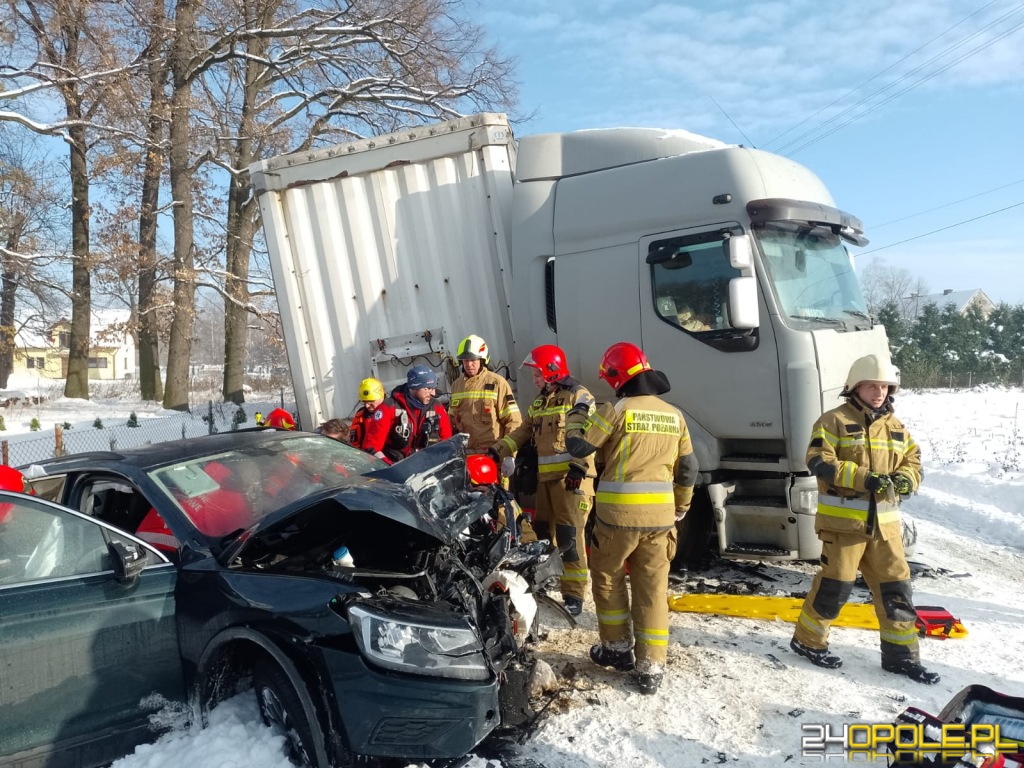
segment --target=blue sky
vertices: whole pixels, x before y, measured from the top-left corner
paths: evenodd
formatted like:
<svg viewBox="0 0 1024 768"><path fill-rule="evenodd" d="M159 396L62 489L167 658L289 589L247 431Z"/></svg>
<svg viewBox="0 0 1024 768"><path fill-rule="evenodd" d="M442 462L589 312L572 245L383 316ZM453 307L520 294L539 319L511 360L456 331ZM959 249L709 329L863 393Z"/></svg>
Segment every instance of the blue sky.
<svg viewBox="0 0 1024 768"><path fill-rule="evenodd" d="M533 117L516 125L517 135L614 126L674 127L787 155L815 171L831 189L839 207L862 219L871 243L856 260L861 273L875 260L921 278L929 291L980 289L996 302L1024 303L1024 6L1012 0L859 0L855 2L647 2L640 0L525 0L499 5L481 1L469 8L502 52L518 56L521 114Z"/></svg>

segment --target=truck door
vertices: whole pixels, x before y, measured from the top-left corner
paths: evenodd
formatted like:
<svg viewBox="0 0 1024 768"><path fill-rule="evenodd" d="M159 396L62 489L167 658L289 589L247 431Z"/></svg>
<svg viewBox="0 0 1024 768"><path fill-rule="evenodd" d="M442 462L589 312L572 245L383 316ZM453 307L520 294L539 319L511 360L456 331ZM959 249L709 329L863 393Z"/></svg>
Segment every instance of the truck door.
<svg viewBox="0 0 1024 768"><path fill-rule="evenodd" d="M643 347L654 367L666 373L673 387L667 398L680 407L694 423L695 445L702 469L717 469L723 453L760 453L762 448L738 441L781 440L783 436L778 363L775 340L763 296L758 295L759 328L735 329L730 318L730 282L742 273L731 265L724 239L742 231L738 224L725 223L712 228L692 229L642 238L639 244L640 308ZM701 432L708 433L701 446Z"/></svg>

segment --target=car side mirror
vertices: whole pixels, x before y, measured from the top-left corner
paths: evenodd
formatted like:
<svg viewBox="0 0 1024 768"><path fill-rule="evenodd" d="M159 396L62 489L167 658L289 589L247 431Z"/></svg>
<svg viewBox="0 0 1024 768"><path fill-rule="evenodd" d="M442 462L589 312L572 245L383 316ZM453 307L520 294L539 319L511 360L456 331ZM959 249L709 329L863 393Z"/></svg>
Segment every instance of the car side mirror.
<svg viewBox="0 0 1024 768"><path fill-rule="evenodd" d="M135 582L147 563L147 556L144 550L134 543L129 542L111 541L108 546L115 575L119 583L129 585Z"/></svg>

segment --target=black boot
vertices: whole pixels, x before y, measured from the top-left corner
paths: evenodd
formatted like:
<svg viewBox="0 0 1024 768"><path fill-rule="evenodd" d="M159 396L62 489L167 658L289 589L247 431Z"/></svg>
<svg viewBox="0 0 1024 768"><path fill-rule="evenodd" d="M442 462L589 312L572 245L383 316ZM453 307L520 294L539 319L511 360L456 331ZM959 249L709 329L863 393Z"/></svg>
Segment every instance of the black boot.
<svg viewBox="0 0 1024 768"><path fill-rule="evenodd" d="M934 672L930 672L917 661L910 659L882 659L882 667L885 671L905 676L917 682L929 685L940 683L940 675Z"/></svg>
<svg viewBox="0 0 1024 768"><path fill-rule="evenodd" d="M662 682L664 675L662 664L652 663L641 661L637 666L637 682L640 692L646 695L652 695L656 693Z"/></svg>
<svg viewBox="0 0 1024 768"><path fill-rule="evenodd" d="M815 665L827 669L834 669L842 666L842 661L840 657L829 653L828 649L818 649L812 648L804 644L793 638L790 644L791 649L799 655L805 657Z"/></svg>
<svg viewBox="0 0 1024 768"><path fill-rule="evenodd" d="M632 671L635 667L635 658L632 650L617 651L609 649L602 644L591 646L590 653L590 657L594 663L604 667L611 667L621 671Z"/></svg>
<svg viewBox="0 0 1024 768"><path fill-rule="evenodd" d="M581 615L583 608L583 599L572 595L563 596L563 605L567 613L575 617Z"/></svg>

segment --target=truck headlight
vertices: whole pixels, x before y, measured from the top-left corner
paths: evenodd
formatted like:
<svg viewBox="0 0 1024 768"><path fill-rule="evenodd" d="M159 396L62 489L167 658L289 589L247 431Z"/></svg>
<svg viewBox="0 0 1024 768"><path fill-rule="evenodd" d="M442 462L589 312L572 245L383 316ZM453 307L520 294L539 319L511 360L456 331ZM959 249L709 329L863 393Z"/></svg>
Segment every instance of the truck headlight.
<svg viewBox="0 0 1024 768"><path fill-rule="evenodd" d="M469 680L487 680L490 675L479 636L467 620L455 618L448 624L412 622L408 617L396 617L369 609L361 605L352 605L348 611L358 645L364 656L379 666L409 673Z"/></svg>

